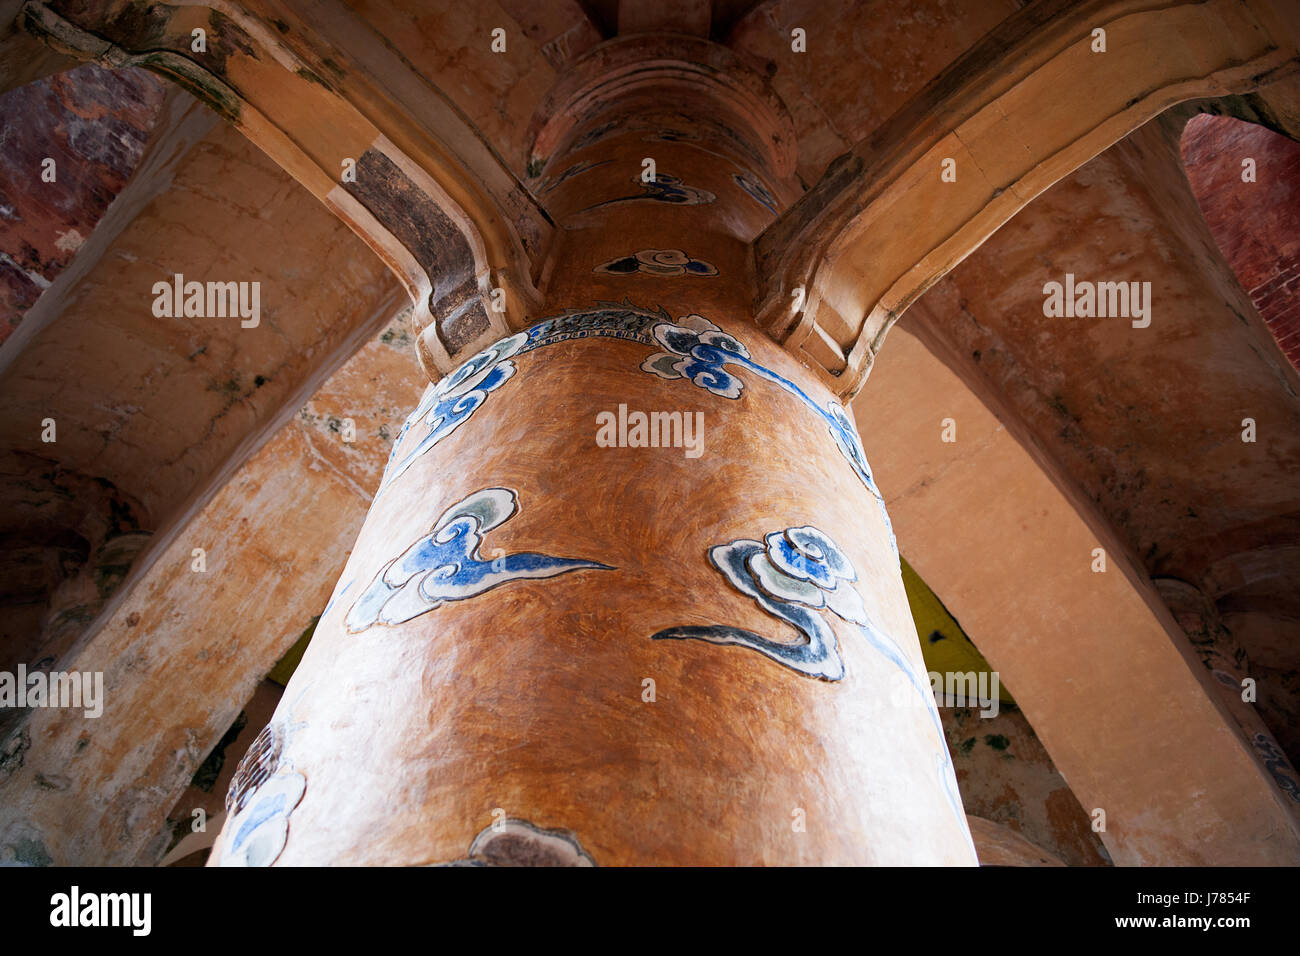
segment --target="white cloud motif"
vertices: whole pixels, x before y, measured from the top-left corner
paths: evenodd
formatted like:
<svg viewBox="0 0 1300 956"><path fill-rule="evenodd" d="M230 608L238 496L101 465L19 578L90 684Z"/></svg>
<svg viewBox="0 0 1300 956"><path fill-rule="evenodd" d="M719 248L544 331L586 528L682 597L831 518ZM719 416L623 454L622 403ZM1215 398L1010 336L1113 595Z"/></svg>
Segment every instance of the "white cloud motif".
<svg viewBox="0 0 1300 956"><path fill-rule="evenodd" d="M549 578L571 571L589 569L612 570L609 566L596 562L524 552L500 556L485 562L479 552L485 533L504 523L518 511L517 493L507 488L488 488L477 491L449 507L438 519L431 530L382 567L350 609L344 622L348 631L356 634L376 624L399 625L446 603L473 597L512 580Z"/></svg>
<svg viewBox="0 0 1300 956"><path fill-rule="evenodd" d="M290 815L301 800L305 791L306 781L301 774L294 772L280 772L270 778L255 791L244 807L231 818L224 829L228 837L219 860L219 866L263 867L272 865L283 850L288 838Z"/></svg>
<svg viewBox="0 0 1300 956"><path fill-rule="evenodd" d="M514 363L508 360L524 346L528 339L527 333L520 332L499 341L478 353L452 372L427 389L419 404L409 417L394 442L389 463L380 488L381 492L408 469L414 461L466 421L490 393L512 377L515 372ZM397 453L407 433L421 417L430 430L412 449L398 460Z"/></svg>

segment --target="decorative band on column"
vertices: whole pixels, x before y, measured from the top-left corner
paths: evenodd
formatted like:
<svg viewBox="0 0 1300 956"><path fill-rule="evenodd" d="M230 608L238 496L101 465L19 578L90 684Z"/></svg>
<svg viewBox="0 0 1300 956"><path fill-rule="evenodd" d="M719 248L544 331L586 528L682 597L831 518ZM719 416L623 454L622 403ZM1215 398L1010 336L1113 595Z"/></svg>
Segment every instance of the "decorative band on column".
<svg viewBox="0 0 1300 956"><path fill-rule="evenodd" d="M739 399L745 383L727 367L744 369L781 388L821 418L843 456L878 503L896 556L897 546L892 526L857 433L841 403L831 398L822 405L792 381L754 360L745 344L703 316L691 313L674 320L664 309L642 309L625 300L621 303L599 303L597 308L573 310L542 321L483 350L428 389L397 435L377 498L423 454L462 425L485 400L516 373L513 358L550 344L584 338L614 338L662 348L642 361L640 369L667 380L684 379L713 394L727 399ZM422 418L428 430L413 448L399 456L406 435Z"/></svg>

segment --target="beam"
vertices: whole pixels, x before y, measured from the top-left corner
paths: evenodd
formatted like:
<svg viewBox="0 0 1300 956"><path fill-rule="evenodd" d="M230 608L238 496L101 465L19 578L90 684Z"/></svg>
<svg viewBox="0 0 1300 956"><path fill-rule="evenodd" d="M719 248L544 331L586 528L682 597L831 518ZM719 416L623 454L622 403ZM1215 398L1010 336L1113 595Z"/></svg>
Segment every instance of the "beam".
<svg viewBox="0 0 1300 956"><path fill-rule="evenodd" d="M1261 758L1223 706L1212 679L1138 563L1087 499L1072 491L1057 470L1003 424L982 387L954 372L944 344L921 323L908 322L897 335L869 388L854 403L854 415L888 504L901 547L1001 677L1078 799L1117 865L1293 865L1300 854L1300 822ZM943 442L940 423L947 417L957 422L957 442ZM1107 570L1094 572L1096 547L1106 549Z"/></svg>
<svg viewBox="0 0 1300 956"><path fill-rule="evenodd" d="M109 601L116 600L199 510L349 356L373 335L403 293L391 274L351 232L248 141L181 90L180 108L77 255L0 349L0 387L8 414L0 422L0 524L8 534L0 552L26 542L44 549L51 536L74 543L73 552L52 567L49 615L28 625L29 665L66 649ZM151 304L153 283L180 274L209 281L235 279L261 291L256 327L232 316L155 317ZM58 423L57 441L46 443L32 425L48 416ZM153 534L143 552L128 547L142 532ZM286 244L284 236L296 229L298 241Z"/></svg>
<svg viewBox="0 0 1300 956"><path fill-rule="evenodd" d="M877 131L831 165L822 181L762 234L755 245L759 324L803 360L822 369L827 385L848 398L860 389L889 328L917 298L1041 192L1168 107L1184 100L1251 91L1298 72L1299 16L1268 0L1105 0L1040 0L1017 12L929 84ZM1094 52L1094 30L1105 30L1105 52ZM946 159L955 161L955 182L941 179Z"/></svg>
<svg viewBox="0 0 1300 956"><path fill-rule="evenodd" d="M0 94L4 93L79 65L76 59L59 53L26 32L18 25L24 4L23 0L0 0Z"/></svg>
<svg viewBox="0 0 1300 956"><path fill-rule="evenodd" d="M55 670L103 673L103 714L90 720L78 709L40 707L27 710L0 737L0 862L54 865L156 865L167 846L167 815L258 684L298 638L308 617L324 608L363 520L387 456L387 409L411 407L421 390L409 374L409 357L394 342L405 341L409 330L400 316L384 335L375 337L317 391L307 406L262 447L169 543L131 589L125 587L89 633L55 665ZM347 444L329 424L347 416L356 418L357 442ZM195 570L193 549L205 548L204 571ZM213 834L221 821L207 821Z"/></svg>
<svg viewBox="0 0 1300 956"><path fill-rule="evenodd" d="M347 5L336 0L262 0L238 4L217 0L198 6L152 4L142 16L138 5L116 0L75 4L29 2L22 11L25 28L63 52L112 66L137 65L154 71L184 86L226 118L351 227L401 279L416 306L421 363L435 380L485 345L524 325L537 301L536 272L554 230L548 216L469 121L441 91L422 76ZM196 50L193 30L205 30L204 49Z"/></svg>

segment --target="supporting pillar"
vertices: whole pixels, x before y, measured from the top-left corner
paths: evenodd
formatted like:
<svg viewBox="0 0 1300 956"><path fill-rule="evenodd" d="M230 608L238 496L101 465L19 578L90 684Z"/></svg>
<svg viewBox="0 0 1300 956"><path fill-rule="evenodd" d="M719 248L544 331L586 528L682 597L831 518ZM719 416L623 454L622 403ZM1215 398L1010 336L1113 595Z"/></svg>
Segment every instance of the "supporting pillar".
<svg viewBox="0 0 1300 956"><path fill-rule="evenodd" d="M817 377L753 325L754 276L749 243L791 196L790 125L777 104L722 51L698 40L689 63L638 37L601 46L556 90L537 133L538 191L562 229L543 273L546 304L536 322L497 343L430 387L403 430L349 562L277 713L236 775L213 864L974 864L975 856L906 599L889 522L849 415Z"/></svg>

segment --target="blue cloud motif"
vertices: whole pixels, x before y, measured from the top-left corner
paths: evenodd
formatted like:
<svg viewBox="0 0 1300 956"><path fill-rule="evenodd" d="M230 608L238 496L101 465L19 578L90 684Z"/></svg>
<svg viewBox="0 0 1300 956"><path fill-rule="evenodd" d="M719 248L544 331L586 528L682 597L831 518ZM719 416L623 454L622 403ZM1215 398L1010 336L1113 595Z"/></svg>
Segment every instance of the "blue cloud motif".
<svg viewBox="0 0 1300 956"><path fill-rule="evenodd" d="M710 561L738 591L752 598L763 610L796 628L807 640L801 644L778 642L739 628L719 625L676 627L657 632L652 639L693 639L749 647L805 675L831 681L843 679L844 667L834 631L816 611L826 608L852 623L867 624L865 607L852 583L857 576L844 553L827 535L812 526L805 526L768 534L762 542L743 538L709 548Z"/></svg>
<svg viewBox="0 0 1300 956"><path fill-rule="evenodd" d="M710 204L716 199L715 195L709 191L686 185L679 177L659 173L651 182L642 184L647 193L640 197L673 204L687 205Z"/></svg>
<svg viewBox="0 0 1300 956"><path fill-rule="evenodd" d="M850 420L846 411L838 402L830 400L823 414L833 439L844 456L850 463L869 489L874 493L880 502L880 510L894 553L898 553L897 543L891 520L878 490L857 429Z"/></svg>
<svg viewBox="0 0 1300 956"><path fill-rule="evenodd" d="M854 583L858 576L847 556L832 538L812 525L768 533L762 541L740 539L708 549L710 561L737 590L753 599L763 610L794 627L806 640L800 644L775 641L750 631L726 625L682 626L665 629L652 635L652 639L700 640L721 645L748 647L804 675L834 682L844 678L845 669L835 632L819 612L826 609L854 625L873 648L897 668L920 695L936 729L938 745L933 757L935 769L946 799L959 820L964 820L956 778L933 694L928 684L920 680L900 646L873 624Z"/></svg>
<svg viewBox="0 0 1300 956"><path fill-rule="evenodd" d="M447 602L467 599L514 580L550 578L571 571L588 569L613 570L610 566L596 562L524 552L483 560L479 552L485 533L504 523L518 511L518 497L512 489L494 487L479 490L444 511L431 530L385 566L378 573L348 612L344 625L350 633L358 633L376 624L393 625L404 623Z"/></svg>
<svg viewBox="0 0 1300 956"><path fill-rule="evenodd" d="M873 647L907 675L910 682L934 705L929 687L918 680L906 655L889 636L873 625L854 583L858 574L841 548L827 534L809 525L768 533L761 542L745 538L709 548L710 561L738 591L752 598L763 610L796 628L806 640L801 645L775 641L743 629L721 625L673 627L656 633L652 639L696 639L751 648L805 675L829 681L841 681L845 672L835 632L818 612L824 608L856 626Z"/></svg>
<svg viewBox="0 0 1300 956"><path fill-rule="evenodd" d="M550 192L573 176L582 174L590 170L609 163L614 160L591 161L584 160L573 164L566 169L540 191L544 194Z"/></svg>
<svg viewBox="0 0 1300 956"><path fill-rule="evenodd" d="M419 404L407 419L394 443L381 487L381 492L409 468L417 458L463 424L493 391L514 375L516 366L509 359L527 343L527 334L521 331L490 346L469 359L457 369L427 389ZM404 438L415 422L423 418L429 430L415 447L398 459L397 454Z"/></svg>
<svg viewBox="0 0 1300 956"><path fill-rule="evenodd" d="M653 180L644 181L638 176L631 181L640 188L640 192L632 195L622 196L596 203L580 211L584 212L618 203L646 200L679 205L694 205L709 204L715 201L716 196L709 191L687 185L678 177L659 172Z"/></svg>
<svg viewBox="0 0 1300 956"><path fill-rule="evenodd" d="M713 394L732 399L738 398L743 388L743 382L722 367L729 362L751 366L748 349L738 340L701 315L689 314L680 318L677 323L660 323L651 330L655 339L666 351L655 352L643 361L641 368L664 379L684 378Z"/></svg>
<svg viewBox="0 0 1300 956"><path fill-rule="evenodd" d="M752 359L744 344L701 315L692 314L680 317L676 323L659 323L652 330L653 337L667 351L656 352L643 361L641 368L664 379L684 378L716 395L732 399L738 398L744 388L741 379L725 370L723 365L739 366L778 386L803 402L824 420L835 443L868 489L877 499L893 550L897 555L897 543L883 499L877 487L858 434L842 405L832 399L822 406L793 382Z"/></svg>
<svg viewBox="0 0 1300 956"><path fill-rule="evenodd" d="M499 867L503 866L594 867L598 865L573 832L565 829L545 829L523 819L509 818L486 826L472 841L467 857L444 863L427 864L432 867Z"/></svg>
<svg viewBox="0 0 1300 956"><path fill-rule="evenodd" d="M891 521L868 464L859 436L845 409L832 399L823 406L790 380L752 359L744 343L699 314L683 315L674 322L667 313L642 310L626 306L582 311L551 318L486 348L428 390L396 437L379 494L403 474L417 459L465 422L490 394L516 374L512 357L542 346L575 338L606 336L657 344L663 349L646 357L640 368L664 379L685 379L719 397L738 399L743 391L744 381L725 366L744 368L800 400L826 423L833 441L876 500L896 554L897 548ZM405 448L406 435L422 420L429 429L414 447ZM655 254L677 254L677 250L645 250ZM659 265L676 268L676 262Z"/></svg>
<svg viewBox="0 0 1300 956"><path fill-rule="evenodd" d="M594 273L625 276L639 274L663 278L689 276L709 277L718 275L717 267L703 260L696 259L679 249L643 249L631 255L619 257L600 264L593 269Z"/></svg>
<svg viewBox="0 0 1300 956"><path fill-rule="evenodd" d="M733 173L733 179L750 197L770 211L774 213L778 212L777 202L769 190L755 177L747 173Z"/></svg>

